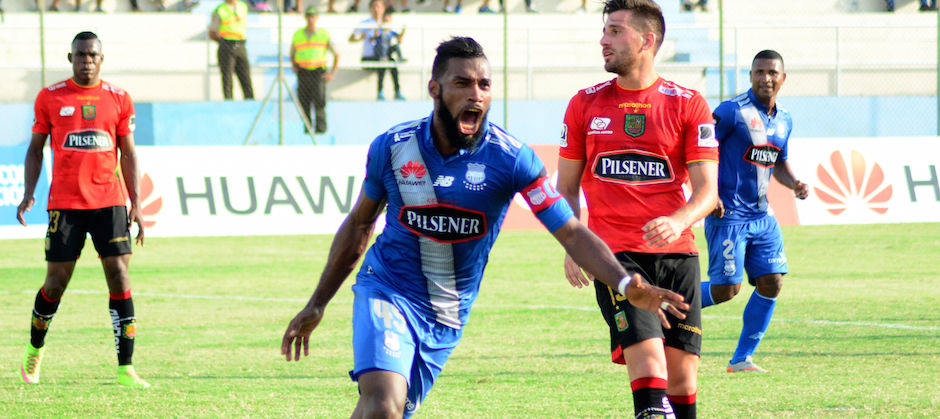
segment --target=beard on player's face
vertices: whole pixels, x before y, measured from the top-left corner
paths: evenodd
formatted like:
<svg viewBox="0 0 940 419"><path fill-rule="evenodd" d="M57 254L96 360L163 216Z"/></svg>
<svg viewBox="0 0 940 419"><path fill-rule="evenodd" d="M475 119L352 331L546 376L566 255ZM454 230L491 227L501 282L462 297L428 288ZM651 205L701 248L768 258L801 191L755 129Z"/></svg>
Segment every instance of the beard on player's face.
<svg viewBox="0 0 940 419"><path fill-rule="evenodd" d="M442 123L444 131L445 138L449 145L458 149L471 149L477 144L482 136L484 131L483 127L486 121L488 110L479 115L480 122L476 131L472 133L463 133L460 129L460 123L443 101L442 96L435 99L438 117Z"/></svg>

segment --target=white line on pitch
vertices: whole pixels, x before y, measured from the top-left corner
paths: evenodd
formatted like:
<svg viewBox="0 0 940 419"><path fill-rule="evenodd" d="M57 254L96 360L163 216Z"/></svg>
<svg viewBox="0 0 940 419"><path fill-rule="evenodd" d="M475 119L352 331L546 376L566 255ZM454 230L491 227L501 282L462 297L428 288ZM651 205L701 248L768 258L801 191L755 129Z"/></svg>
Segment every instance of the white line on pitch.
<svg viewBox="0 0 940 419"><path fill-rule="evenodd" d="M831 326L875 327L893 329L902 329L932 331L940 331L940 327L885 323L865 322L796 319L780 319L774 318L774 322L789 322L806 323ZM229 300L248 301L295 302L307 302L306 298L255 297L210 295L176 294L135 292L134 295L154 297L161 297L187 299ZM545 310L597 311L597 307L569 306L527 306L532 309ZM475 308L480 309L507 308L518 309L518 306L512 306L477 304ZM103 291L80 290L69 289L67 293L84 294L103 294ZM721 319L740 319L740 316L724 316L703 314L702 318ZM21 292L34 295L35 291L25 290ZM0 293L7 293L7 291L0 291Z"/></svg>

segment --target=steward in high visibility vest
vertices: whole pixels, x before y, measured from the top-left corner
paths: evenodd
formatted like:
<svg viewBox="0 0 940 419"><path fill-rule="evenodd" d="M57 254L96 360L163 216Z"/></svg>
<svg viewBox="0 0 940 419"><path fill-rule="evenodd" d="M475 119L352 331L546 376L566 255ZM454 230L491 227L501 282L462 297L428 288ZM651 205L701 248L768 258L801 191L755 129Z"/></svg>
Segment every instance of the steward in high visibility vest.
<svg viewBox="0 0 940 419"><path fill-rule="evenodd" d="M306 117L305 126L305 133L309 131L307 124L314 125L316 133L325 133L327 125L325 108L326 100L325 83L333 79L337 69L339 56L330 40L329 32L316 26L319 15L315 6L308 6L305 11L306 26L295 32L292 40L290 53L292 68L298 79L298 99ZM331 70L327 72L327 51L333 54L333 60ZM314 122L311 118L311 103L316 117Z"/></svg>
<svg viewBox="0 0 940 419"><path fill-rule="evenodd" d="M229 40L237 40L242 41L246 40L248 8L246 3L237 0L235 1L226 1L220 4L213 12L214 16L218 16L220 23L216 33L219 38Z"/></svg>
<svg viewBox="0 0 940 419"><path fill-rule="evenodd" d="M247 4L239 0L226 0L212 11L209 33L210 38L218 42L219 46L217 56L222 78L223 94L226 100L233 100L232 71L236 73L245 99L253 99L253 91L250 76L250 64L248 60L246 46L246 36L248 12Z"/></svg>

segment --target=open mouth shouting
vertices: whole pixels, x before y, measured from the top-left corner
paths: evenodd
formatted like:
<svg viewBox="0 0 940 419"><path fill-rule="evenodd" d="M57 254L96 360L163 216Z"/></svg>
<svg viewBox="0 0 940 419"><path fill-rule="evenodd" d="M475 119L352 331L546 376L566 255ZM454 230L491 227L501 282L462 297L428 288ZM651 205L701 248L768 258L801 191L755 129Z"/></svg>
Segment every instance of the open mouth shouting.
<svg viewBox="0 0 940 419"><path fill-rule="evenodd" d="M479 131L483 113L482 109L474 107L470 107L463 110L458 114L457 123L459 132L464 135L473 135Z"/></svg>

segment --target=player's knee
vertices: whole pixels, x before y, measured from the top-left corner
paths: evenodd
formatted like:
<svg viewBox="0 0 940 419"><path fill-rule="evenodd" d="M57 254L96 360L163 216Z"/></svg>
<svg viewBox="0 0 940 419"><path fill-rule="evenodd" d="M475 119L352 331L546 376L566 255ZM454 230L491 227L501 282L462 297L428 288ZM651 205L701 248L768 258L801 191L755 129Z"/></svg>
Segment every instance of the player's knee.
<svg viewBox="0 0 940 419"><path fill-rule="evenodd" d="M394 397L377 395L369 398L363 405L362 417L371 418L401 418L404 413L404 400L396 400Z"/></svg>
<svg viewBox="0 0 940 419"><path fill-rule="evenodd" d="M782 288L782 274L768 274L760 277L756 279L756 291L762 296L770 298L776 298L779 294Z"/></svg>
<svg viewBox="0 0 940 419"><path fill-rule="evenodd" d="M712 285L710 289L712 298L715 304L718 304L730 300L735 296L736 296L740 289L740 284L734 284L732 285Z"/></svg>

